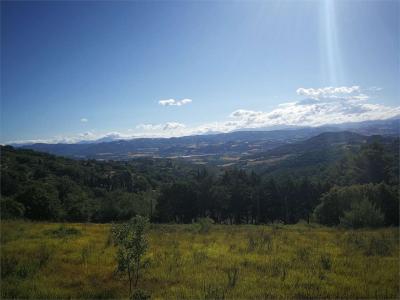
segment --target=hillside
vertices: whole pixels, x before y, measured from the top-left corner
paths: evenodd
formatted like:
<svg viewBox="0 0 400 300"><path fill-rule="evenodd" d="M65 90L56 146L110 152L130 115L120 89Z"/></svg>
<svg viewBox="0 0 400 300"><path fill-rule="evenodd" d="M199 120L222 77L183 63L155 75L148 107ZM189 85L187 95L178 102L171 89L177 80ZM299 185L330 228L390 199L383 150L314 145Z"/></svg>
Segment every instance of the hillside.
<svg viewBox="0 0 400 300"><path fill-rule="evenodd" d="M379 143L385 146L387 150L392 156L396 156L396 149L399 144L399 138L388 136L365 136L353 132L345 131L343 132L325 132L309 139L295 143L280 146L260 154L244 156L235 164L238 167L255 170L264 174L284 174L288 173L311 176L320 175L328 169L331 164L343 158L350 153L357 153L364 145L368 145L374 143Z"/></svg>

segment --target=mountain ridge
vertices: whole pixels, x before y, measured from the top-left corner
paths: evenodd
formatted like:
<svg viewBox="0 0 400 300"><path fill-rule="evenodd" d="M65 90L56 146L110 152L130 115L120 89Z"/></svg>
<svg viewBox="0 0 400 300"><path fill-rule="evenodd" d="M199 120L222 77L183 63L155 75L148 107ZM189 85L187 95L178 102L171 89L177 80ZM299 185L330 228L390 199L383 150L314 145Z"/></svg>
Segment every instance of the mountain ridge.
<svg viewBox="0 0 400 300"><path fill-rule="evenodd" d="M399 119L376 122L363 122L357 125L352 123L349 129L344 124L338 127L332 126L310 127L291 129L286 129L267 131L235 131L226 133L165 138L138 138L127 140L120 140L108 142L92 143L62 144L52 144L40 143L29 145L19 146L22 148L35 150L78 159L89 158L107 160L124 160L140 156L161 157L183 157L213 155L217 155L240 156L266 152L278 147L305 140L325 132L330 132L349 131L365 135L371 135L376 134L398 136Z"/></svg>

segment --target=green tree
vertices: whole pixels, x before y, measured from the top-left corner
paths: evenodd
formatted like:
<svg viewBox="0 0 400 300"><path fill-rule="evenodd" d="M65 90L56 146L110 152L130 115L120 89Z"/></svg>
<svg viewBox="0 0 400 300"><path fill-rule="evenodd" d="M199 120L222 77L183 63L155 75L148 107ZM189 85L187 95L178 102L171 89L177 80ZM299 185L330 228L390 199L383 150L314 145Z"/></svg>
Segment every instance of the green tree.
<svg viewBox="0 0 400 300"><path fill-rule="evenodd" d="M117 271L119 273L124 273L128 275L130 296L132 296L132 291L134 287L136 287L140 277L140 270L144 267L143 258L148 248L148 244L146 234L146 230L148 226L148 219L140 216L136 216L126 223L114 225L112 229L113 237L115 242L118 247L117 254L117 264L118 262Z"/></svg>
<svg viewBox="0 0 400 300"><path fill-rule="evenodd" d="M1 218L3 219L7 219L22 218L24 215L25 209L24 205L19 202L16 201L11 198L6 197L2 197L0 201L1 205Z"/></svg>
<svg viewBox="0 0 400 300"><path fill-rule="evenodd" d="M352 210L353 204L358 210L360 209L359 204L362 199L368 200L384 217L384 223L387 225L398 225L399 204L398 191L397 187L391 187L383 183L381 184L375 184L355 185L344 187L334 187L328 192L321 197L321 203L315 208L314 213L316 220L322 224L331 226L339 224L345 213ZM363 204L361 207L363 212L367 211L367 204Z"/></svg>
<svg viewBox="0 0 400 300"><path fill-rule="evenodd" d="M61 205L56 188L50 184L45 184L36 182L27 187L23 192L16 197L16 200L21 203L25 206L25 216L30 219L35 220L58 220L64 215Z"/></svg>
<svg viewBox="0 0 400 300"><path fill-rule="evenodd" d="M360 201L357 201L351 204L351 209L345 212L344 211L344 216L340 218L340 225L347 228L377 227L384 225L384 216L379 209L378 209L370 202L365 198Z"/></svg>

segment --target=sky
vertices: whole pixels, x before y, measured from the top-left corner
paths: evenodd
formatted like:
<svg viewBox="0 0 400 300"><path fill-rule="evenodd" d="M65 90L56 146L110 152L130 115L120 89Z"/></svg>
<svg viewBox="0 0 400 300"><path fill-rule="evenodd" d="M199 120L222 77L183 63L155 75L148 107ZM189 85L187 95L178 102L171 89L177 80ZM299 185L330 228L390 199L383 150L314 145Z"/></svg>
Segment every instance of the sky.
<svg viewBox="0 0 400 300"><path fill-rule="evenodd" d="M144 136L176 136L258 128L274 129L284 126L313 126L389 118L400 115L399 86L400 73L399 69L400 1L281 1L100 1L1 2L1 143L28 141L57 142L74 142L105 137L126 138Z"/></svg>

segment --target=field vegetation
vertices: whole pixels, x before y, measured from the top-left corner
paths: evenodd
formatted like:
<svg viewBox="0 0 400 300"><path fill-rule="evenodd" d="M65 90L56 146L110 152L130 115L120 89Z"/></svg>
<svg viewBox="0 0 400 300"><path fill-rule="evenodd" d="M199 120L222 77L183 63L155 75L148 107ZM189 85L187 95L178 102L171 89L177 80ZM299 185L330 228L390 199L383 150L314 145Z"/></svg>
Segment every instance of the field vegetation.
<svg viewBox="0 0 400 300"><path fill-rule="evenodd" d="M151 224L147 234L147 251L142 260L143 268L133 295L137 299L245 299L286 298L381 298L390 299L399 298L399 237L397 228L389 228L369 230L348 230L303 223L292 225L273 224L268 226L260 225L213 225L206 219L198 223L183 225L171 225ZM67 298L127 298L129 294L129 279L117 270L117 247L111 232L112 224L70 223L52 223L20 221L2 221L1 226L1 298L40 298L44 299Z"/></svg>

